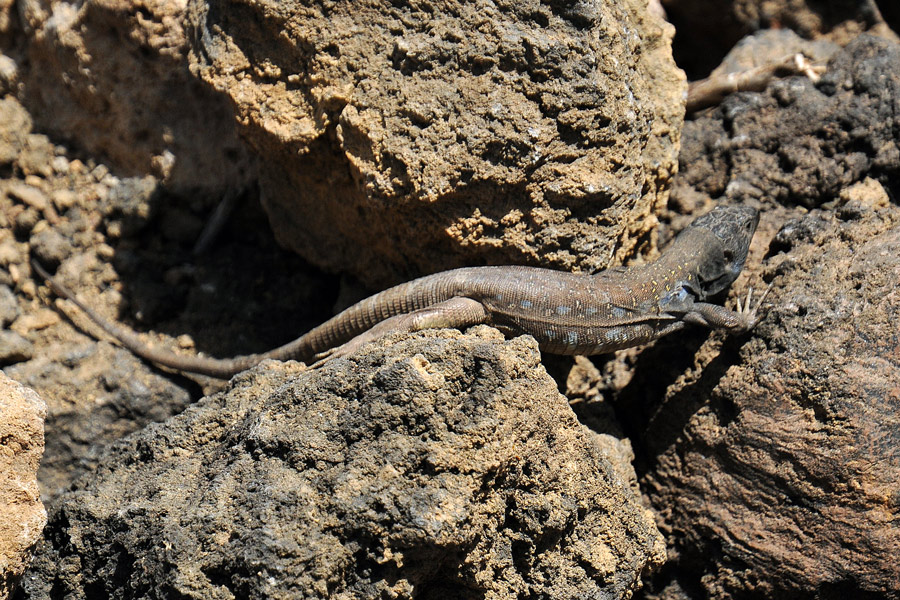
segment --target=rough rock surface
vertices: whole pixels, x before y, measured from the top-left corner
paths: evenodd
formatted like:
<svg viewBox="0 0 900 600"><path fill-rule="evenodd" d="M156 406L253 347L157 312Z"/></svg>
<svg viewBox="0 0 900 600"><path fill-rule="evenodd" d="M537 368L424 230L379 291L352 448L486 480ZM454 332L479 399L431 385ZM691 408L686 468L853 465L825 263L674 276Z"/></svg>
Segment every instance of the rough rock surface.
<svg viewBox="0 0 900 600"><path fill-rule="evenodd" d="M882 18L873 0L843 0L823 2L814 0L662 0L667 16L675 26L674 53L679 66L685 69L691 79L703 77L720 64L723 57L744 37L762 29L790 29L805 39L831 41L844 45L863 32L868 31L896 38Z"/></svg>
<svg viewBox="0 0 900 600"><path fill-rule="evenodd" d="M836 211L817 210L786 223L772 243L766 270L774 279L770 308L751 339L739 347L734 342L698 352L704 364L691 366L665 391L666 402L634 424L647 473L640 480L673 547L675 580L653 597L670 599L703 596L713 598L900 598L900 570L896 558L900 542L900 365L900 208L889 203L884 189L872 179L846 190Z"/></svg>
<svg viewBox="0 0 900 600"><path fill-rule="evenodd" d="M6 167L15 160L25 147L28 133L30 133L32 126L32 119L26 110L13 98L5 97L0 99L0 113L3 117L0 121L0 167Z"/></svg>
<svg viewBox="0 0 900 600"><path fill-rule="evenodd" d="M32 548L40 538L47 516L38 491L37 472L44 446L43 419L46 413L45 404L34 391L13 381L0 371L0 599L8 598L17 581L27 566Z"/></svg>
<svg viewBox="0 0 900 600"><path fill-rule="evenodd" d="M685 80L670 58L669 28L647 12L645 0L599 3L564 1L441 2L431 5L345 0L337 2L198 2L190 16L198 33L193 64L203 79L233 99L245 137L261 157L261 195L280 241L323 267L348 270L373 286L469 262L544 263L564 268L599 268L633 253L655 224L652 215L664 202L677 155Z"/></svg>
<svg viewBox="0 0 900 600"><path fill-rule="evenodd" d="M580 425L540 362L536 344L527 335L504 343L498 331L482 326L467 334L446 330L389 338L350 359L340 359L315 372L304 372L298 364L268 362L235 378L227 392L200 401L178 416L121 440L101 467L53 503L47 537L23 586L25 599L64 593L121 597L288 598L414 597L421 598L621 597L638 587L641 573L665 559L661 538L633 488L627 451L603 452L610 444Z"/></svg>
<svg viewBox="0 0 900 600"><path fill-rule="evenodd" d="M843 189L868 177L877 178L895 198L900 196L900 71L900 45L870 35L863 35L832 57L821 80L817 85L805 77L793 77L775 82L763 93L744 93L731 95L717 108L685 123L679 178L673 197L680 195L688 188L713 198L744 199L750 197L812 207L833 199Z"/></svg>
<svg viewBox="0 0 900 600"><path fill-rule="evenodd" d="M323 286L324 275L316 273L293 253L278 249L261 209L247 197L235 210L233 220L221 230L212 251L199 256L191 255L205 206L165 192L153 177L121 178L110 173L109 168L52 143L47 136L32 132L29 115L13 97L0 99L0 328L0 363L10 377L36 390L47 403L47 445L39 474L42 494L48 499L67 487L71 480L93 468L109 443L154 421L165 420L218 384L165 374L106 342L95 340L83 316L59 303L55 312L51 299L28 263L34 257L53 270L101 314L135 328L170 333L170 346L224 356L263 350L285 343L328 315L335 293ZM161 344L159 333L147 341Z"/></svg>
<svg viewBox="0 0 900 600"><path fill-rule="evenodd" d="M71 141L97 158L106 157L122 175L154 174L174 190L214 195L246 185L255 175L255 162L237 136L233 113L227 100L193 77L188 66L188 35L183 26L186 2L153 1L136 3L125 0L90 0L83 2L21 0L18 13L28 36L19 60L19 95L42 130Z"/></svg>
<svg viewBox="0 0 900 600"><path fill-rule="evenodd" d="M18 381L40 390L47 401L46 427L48 432L46 454L41 466L41 490L50 497L66 489L73 479L94 469L112 442L150 423L160 421L181 411L192 402L191 389L158 373L139 368L141 362L128 352L104 342L98 343L82 339L78 341L66 341L55 346L31 360L6 368L8 375Z"/></svg>
<svg viewBox="0 0 900 600"><path fill-rule="evenodd" d="M200 197L245 185L254 179L257 159L261 165L260 191L279 241L320 266L354 274L370 286L381 286L425 272L478 262L542 262L564 268L595 269L632 255L648 241L674 172L682 120L683 75L671 59L671 28L649 13L643 0L593 4L578 1L474 3L448 0L432 6L376 2L161 2L22 0L20 43L10 51L7 88L23 100L41 129L72 141L95 156L107 157L121 175L153 175L180 194L200 189Z"/></svg>

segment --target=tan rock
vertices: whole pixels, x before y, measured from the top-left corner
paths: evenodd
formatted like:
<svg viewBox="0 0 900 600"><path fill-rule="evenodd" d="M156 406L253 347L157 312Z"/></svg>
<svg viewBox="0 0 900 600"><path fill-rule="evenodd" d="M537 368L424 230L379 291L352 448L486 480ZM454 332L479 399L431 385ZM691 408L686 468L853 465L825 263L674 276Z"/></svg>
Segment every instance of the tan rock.
<svg viewBox="0 0 900 600"><path fill-rule="evenodd" d="M93 154L110 158L120 174L153 174L176 191L201 189L211 195L245 185L254 173L253 162L237 137L232 113L226 101L192 75L186 59L189 33L182 28L188 3L162 0L136 3L125 0L91 0L80 2L23 0L18 8L25 30L29 32L26 49L29 67L20 74L24 89L23 100L40 129L78 140L78 146Z"/></svg>
<svg viewBox="0 0 900 600"><path fill-rule="evenodd" d="M259 2L246 6L244 19L212 12L199 2L191 18L204 44L193 49L192 66L205 81L232 98L244 135L261 158L262 199L280 242L326 268L350 271L372 286L431 271L477 262L541 263L562 268L596 269L634 252L636 243L656 226L653 213L663 204L674 169L682 117L683 77L670 58L670 28L647 11L646 0L560 5L532 0L494 3L444 2L427 9L409 3L341 1L337 2Z"/></svg>
<svg viewBox="0 0 900 600"><path fill-rule="evenodd" d="M46 412L45 403L34 391L10 379L0 371L0 465L0 599L8 598L29 561L31 549L39 539L48 517L40 499L37 481L37 471L44 448L44 434L43 423Z"/></svg>
<svg viewBox="0 0 900 600"><path fill-rule="evenodd" d="M261 2L214 11L204 2L50 1L22 0L20 14L26 31L29 68L21 74L25 102L40 129L74 139L89 152L109 157L120 173L154 175L174 190L215 193L244 186L256 176L255 159L261 159L261 197L280 242L322 267L353 273L372 288L427 272L473 263L538 263L565 269L598 270L648 247L676 165L683 110L684 78L670 57L671 27L648 11L645 0L555 5L534 0L496 3L445 2L431 9L386 2ZM237 132L251 147L252 159Z"/></svg>
<svg viewBox="0 0 900 600"><path fill-rule="evenodd" d="M0 165L5 165L14 161L25 147L28 133L31 129L32 123L31 117L21 104L12 97L5 97L0 100Z"/></svg>

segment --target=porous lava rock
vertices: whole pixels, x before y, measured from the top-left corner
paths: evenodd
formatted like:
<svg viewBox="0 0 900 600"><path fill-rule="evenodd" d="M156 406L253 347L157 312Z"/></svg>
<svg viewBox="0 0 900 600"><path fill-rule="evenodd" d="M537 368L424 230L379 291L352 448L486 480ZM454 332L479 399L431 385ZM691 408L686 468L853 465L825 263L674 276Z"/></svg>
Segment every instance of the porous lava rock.
<svg viewBox="0 0 900 600"><path fill-rule="evenodd" d="M625 447L580 425L540 362L536 343L528 335L504 342L497 331L482 325L466 334L446 329L388 338L313 372L298 364L267 362L234 378L228 391L205 399L162 424L154 424L118 443L94 474L82 478L53 503L48 534L23 585L23 598L44 598L62 593L88 597L323 598L377 597L418 598L625 597L638 587L642 573L664 561L665 551L651 513L641 505Z"/></svg>
<svg viewBox="0 0 900 600"><path fill-rule="evenodd" d="M774 280L770 308L750 339L737 350L735 341L708 355L703 367L690 369L666 390L664 404L643 424L635 442L648 464L641 482L673 547L675 581L655 597L669 599L702 596L713 598L897 598L900 594L900 570L895 556L900 545L900 365L900 208L889 203L884 189L872 179L846 190L836 210L816 210L787 222L773 240L765 270Z"/></svg>
<svg viewBox="0 0 900 600"><path fill-rule="evenodd" d="M469 263L543 263L559 267L594 269L631 254L655 227L654 213L664 204L675 165L683 114L684 77L671 60L670 28L648 11L644 0L607 3L525 0L489 2L444 1L428 4L348 1L215 1L191 4L191 26L197 31L192 66L201 78L232 99L243 136L261 158L261 194L279 241L323 267L348 271L372 286Z"/></svg>
<svg viewBox="0 0 900 600"><path fill-rule="evenodd" d="M46 413L46 406L36 392L12 380L0 370L0 600L8 598L29 562L31 550L40 538L47 516L38 491L37 472L44 447L44 435L43 420Z"/></svg>
<svg viewBox="0 0 900 600"><path fill-rule="evenodd" d="M900 78L900 45L865 33L832 56L820 81L816 83L804 76L791 77L774 82L764 91L733 94L725 99L720 106L685 123L679 173L673 197L677 197L687 188L710 197L738 201L749 198L813 207L834 199L844 189L869 177L879 180L895 198L900 192Z"/></svg>

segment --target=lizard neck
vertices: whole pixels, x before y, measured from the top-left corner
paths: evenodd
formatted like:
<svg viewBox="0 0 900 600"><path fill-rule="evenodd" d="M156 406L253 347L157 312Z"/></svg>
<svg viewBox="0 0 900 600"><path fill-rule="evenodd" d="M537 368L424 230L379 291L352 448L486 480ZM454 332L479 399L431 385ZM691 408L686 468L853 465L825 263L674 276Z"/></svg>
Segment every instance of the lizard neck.
<svg viewBox="0 0 900 600"><path fill-rule="evenodd" d="M730 284L733 279L726 267L724 249L720 240L707 230L698 228L684 231L661 256L658 260L647 266L647 276L666 280L671 285L681 286L687 290L698 300L704 300Z"/></svg>

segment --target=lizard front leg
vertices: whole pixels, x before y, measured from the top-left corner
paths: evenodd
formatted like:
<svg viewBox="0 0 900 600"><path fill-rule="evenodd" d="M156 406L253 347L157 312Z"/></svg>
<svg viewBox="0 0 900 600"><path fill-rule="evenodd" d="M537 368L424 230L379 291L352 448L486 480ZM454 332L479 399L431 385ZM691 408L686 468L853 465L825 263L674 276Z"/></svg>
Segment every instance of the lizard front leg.
<svg viewBox="0 0 900 600"><path fill-rule="evenodd" d="M681 316L684 322L701 325L715 329L724 329L737 334L748 332L756 325L759 319L758 312L772 287L771 283L755 305L752 303L753 289L749 287L746 299L742 306L741 299L737 300L737 310L733 311L722 306L701 302L695 302L690 311Z"/></svg>
<svg viewBox="0 0 900 600"><path fill-rule="evenodd" d="M465 297L454 297L445 301L407 313L396 315L378 323L371 328L341 345L316 355L316 362L312 364L313 369L322 365L326 360L351 354L366 344L394 333L418 331L433 328L460 328L488 322L489 318L486 308L478 301Z"/></svg>

